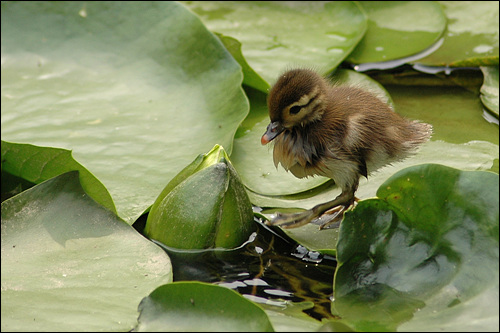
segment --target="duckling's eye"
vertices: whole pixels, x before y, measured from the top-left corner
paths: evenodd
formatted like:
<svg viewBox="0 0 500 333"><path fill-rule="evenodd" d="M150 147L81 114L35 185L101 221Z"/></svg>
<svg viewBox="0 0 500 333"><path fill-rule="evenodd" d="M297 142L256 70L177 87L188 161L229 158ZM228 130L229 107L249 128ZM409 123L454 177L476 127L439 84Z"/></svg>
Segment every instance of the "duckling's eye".
<svg viewBox="0 0 500 333"><path fill-rule="evenodd" d="M302 106L296 105L292 107L291 107L289 111L291 115L295 115L295 114L299 113L302 108Z"/></svg>

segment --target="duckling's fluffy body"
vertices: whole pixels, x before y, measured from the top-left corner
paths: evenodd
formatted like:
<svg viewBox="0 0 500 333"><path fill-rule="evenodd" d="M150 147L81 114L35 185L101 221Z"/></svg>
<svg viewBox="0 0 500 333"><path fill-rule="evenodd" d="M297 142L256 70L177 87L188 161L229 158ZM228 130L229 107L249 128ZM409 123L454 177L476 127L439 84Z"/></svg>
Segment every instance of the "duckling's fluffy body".
<svg viewBox="0 0 500 333"><path fill-rule="evenodd" d="M360 176L367 177L369 173L385 165L402 159L415 152L419 145L427 141L432 134L432 125L408 120L393 111L391 107L375 95L355 87L330 85L328 81L312 70L302 69L295 69L282 74L269 92L268 105L271 122L261 140L263 144L274 141L273 159L276 166L280 164L299 178L316 175L320 175L333 179L342 190L342 200L337 200L337 204L349 206L353 203Z"/></svg>

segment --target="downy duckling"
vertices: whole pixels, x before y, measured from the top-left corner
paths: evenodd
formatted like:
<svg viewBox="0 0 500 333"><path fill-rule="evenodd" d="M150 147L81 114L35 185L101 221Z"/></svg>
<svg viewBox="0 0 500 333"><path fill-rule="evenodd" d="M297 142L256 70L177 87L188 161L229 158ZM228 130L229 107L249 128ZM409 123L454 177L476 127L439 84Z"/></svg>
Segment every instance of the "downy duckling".
<svg viewBox="0 0 500 333"><path fill-rule="evenodd" d="M321 222L320 229L340 223L346 210L355 204L355 194L361 176L367 177L372 172L383 166L403 159L415 152L419 145L429 140L432 133L432 125L408 120L394 112L392 108L375 95L355 87L331 85L327 80L314 71L307 69L293 69L282 74L270 91L268 97L268 104L270 123L261 139L263 145L274 141L273 159L277 168L279 164L298 178L319 175L331 178L342 191L334 200L319 204L307 211L291 214L278 214L269 224L291 228L302 226L316 219ZM320 217L328 210L336 212L328 217Z"/></svg>

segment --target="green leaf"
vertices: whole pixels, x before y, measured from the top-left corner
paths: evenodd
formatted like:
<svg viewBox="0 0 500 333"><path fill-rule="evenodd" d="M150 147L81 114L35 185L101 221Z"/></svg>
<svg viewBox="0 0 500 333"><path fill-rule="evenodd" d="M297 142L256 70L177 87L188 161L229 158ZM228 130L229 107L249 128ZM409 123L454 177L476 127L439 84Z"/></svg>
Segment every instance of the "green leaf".
<svg viewBox="0 0 500 333"><path fill-rule="evenodd" d="M147 236L160 242L170 247L181 249L234 248L246 241L255 229L252 207L247 194L236 171L232 166L227 155L222 147L216 145L209 153L199 156L166 186L150 210L144 231Z"/></svg>
<svg viewBox="0 0 500 333"><path fill-rule="evenodd" d="M359 330L394 329L400 324L409 320L417 320L412 327L419 324L418 318L412 319L413 315L421 311L442 319L441 323L449 323L449 308L458 307L485 293L498 292L499 228L499 176L491 172L463 171L435 164L425 164L404 169L386 181L377 192L379 199L362 200L353 211L347 213L341 225L337 250L338 265L334 285L334 312ZM480 305L486 313L491 314L491 307L499 309L497 301ZM379 307L385 312L374 316L373 310ZM477 320L473 315L467 315L470 321Z"/></svg>
<svg viewBox="0 0 500 333"><path fill-rule="evenodd" d="M39 147L27 144L18 144L1 141L1 148L2 170L33 183L39 183L64 173L75 170L79 171L80 177L80 181L85 192L91 196L97 202L116 214L116 209L109 193L99 180L78 162L73 159L71 151L56 148L44 147Z"/></svg>
<svg viewBox="0 0 500 333"><path fill-rule="evenodd" d="M139 307L140 315L136 331L184 331L190 332L197 331L236 331L251 332L255 331L270 332L274 331L264 310L231 289L199 282L176 282L156 288L148 297L144 298Z"/></svg>
<svg viewBox="0 0 500 333"><path fill-rule="evenodd" d="M72 171L37 185L2 203L1 252L2 280L1 303L1 331L128 331L135 326L137 315L137 306L144 295L159 285L173 281L170 260L163 250L146 239L112 213L95 203L84 191L79 182L78 172Z"/></svg>
<svg viewBox="0 0 500 333"><path fill-rule="evenodd" d="M498 2L490 1L478 1L474 2L454 1L439 1L447 18L448 23L443 42L439 49L423 59L419 59L416 63L420 65L433 66L444 66L457 67L498 65L499 57L499 9Z"/></svg>
<svg viewBox="0 0 500 333"><path fill-rule="evenodd" d="M480 97L483 104L486 108L496 115L497 120L499 116L499 66L488 66L486 67L481 67L484 77L484 82L482 86L480 91L481 93Z"/></svg>
<svg viewBox="0 0 500 333"><path fill-rule="evenodd" d="M366 34L347 59L349 62L357 64L381 62L408 57L424 50L434 44L441 36L446 27L446 18L439 4L433 1L363 1L359 2L368 15L368 28Z"/></svg>
<svg viewBox="0 0 500 333"><path fill-rule="evenodd" d="M251 67L269 83L273 82L287 67L294 66L317 68L321 72L326 73L337 67L354 48L366 31L366 17L363 11L355 1L315 2L249 2L229 1L221 2L199 1L185 1L187 6L200 16L210 30L235 38L242 44L242 53Z"/></svg>
<svg viewBox="0 0 500 333"><path fill-rule="evenodd" d="M182 5L174 2L132 2L125 4L109 2L2 2L1 20L2 70L1 102L2 108L2 140L71 150L74 158L104 184L113 199L120 217L132 224L153 202L165 184L196 156L211 149L216 144L223 145L230 154L236 129L248 113L248 102L241 87L243 77L240 67L215 35L209 32L197 17Z"/></svg>

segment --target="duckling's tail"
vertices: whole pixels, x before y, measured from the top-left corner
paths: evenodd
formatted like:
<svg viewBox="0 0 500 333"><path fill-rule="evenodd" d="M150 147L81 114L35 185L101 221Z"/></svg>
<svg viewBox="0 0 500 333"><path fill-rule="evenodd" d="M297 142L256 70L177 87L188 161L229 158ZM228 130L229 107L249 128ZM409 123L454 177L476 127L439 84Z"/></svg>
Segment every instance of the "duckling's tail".
<svg viewBox="0 0 500 333"><path fill-rule="evenodd" d="M416 149L419 145L428 141L431 137L433 133L433 129L432 125L425 123L417 121L411 121L409 126L410 130L410 136L406 143L408 146L407 148L411 150Z"/></svg>

